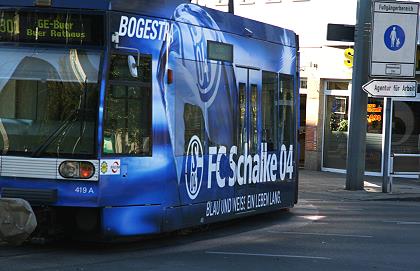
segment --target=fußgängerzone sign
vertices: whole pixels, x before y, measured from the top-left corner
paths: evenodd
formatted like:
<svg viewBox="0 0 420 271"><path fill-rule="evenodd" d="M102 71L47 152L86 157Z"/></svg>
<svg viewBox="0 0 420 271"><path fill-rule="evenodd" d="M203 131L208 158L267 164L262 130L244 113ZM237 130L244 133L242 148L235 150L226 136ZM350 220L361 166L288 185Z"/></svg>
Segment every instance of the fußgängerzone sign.
<svg viewBox="0 0 420 271"><path fill-rule="evenodd" d="M417 82L414 80L410 81L398 80L384 80L374 79L362 86L363 90L369 94L374 97L416 97L417 89Z"/></svg>
<svg viewBox="0 0 420 271"><path fill-rule="evenodd" d="M372 9L372 19L373 17L371 36L372 41L371 54L370 73L371 77L406 78L415 78L415 72L417 38L419 3L405 2L374 1Z"/></svg>

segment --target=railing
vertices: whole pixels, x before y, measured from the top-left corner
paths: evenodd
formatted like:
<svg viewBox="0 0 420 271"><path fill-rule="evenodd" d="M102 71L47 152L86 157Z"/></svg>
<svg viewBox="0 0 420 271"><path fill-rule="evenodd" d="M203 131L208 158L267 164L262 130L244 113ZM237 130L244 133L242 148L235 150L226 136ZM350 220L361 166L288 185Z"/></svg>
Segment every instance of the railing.
<svg viewBox="0 0 420 271"><path fill-rule="evenodd" d="M420 158L420 154L410 154L392 153L390 159L390 176L389 174L390 181L389 186L390 184L390 191L392 192L393 177L405 176L410 175L420 175L420 171L412 171L404 172L400 171L394 172L394 159L397 157L417 158Z"/></svg>

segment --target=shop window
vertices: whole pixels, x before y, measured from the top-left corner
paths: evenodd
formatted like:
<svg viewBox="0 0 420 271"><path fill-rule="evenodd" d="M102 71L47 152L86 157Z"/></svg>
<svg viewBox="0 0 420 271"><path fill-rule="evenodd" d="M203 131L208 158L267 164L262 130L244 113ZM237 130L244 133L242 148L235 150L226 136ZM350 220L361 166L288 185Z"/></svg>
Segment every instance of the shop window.
<svg viewBox="0 0 420 271"><path fill-rule="evenodd" d="M382 133L383 117L383 99L381 99L369 98L369 100L367 108L367 133L371 133L380 134Z"/></svg>
<svg viewBox="0 0 420 271"><path fill-rule="evenodd" d="M326 96L326 101L325 122L324 126L323 167L339 169L345 169L346 167L347 150L348 130L348 104L349 98L344 96Z"/></svg>
<svg viewBox="0 0 420 271"><path fill-rule="evenodd" d="M366 145L366 149L365 170L373 172L381 172L382 147L382 143L383 115L383 103L384 105L383 99L375 98L369 98L367 108L367 124Z"/></svg>
<svg viewBox="0 0 420 271"><path fill-rule="evenodd" d="M420 154L420 122L418 121L420 118L420 107L418 101L394 101L393 105L392 120L391 150L392 153L403 154ZM394 171L399 172L411 172L419 170L420 163L420 159L415 157L396 157L394 160Z"/></svg>

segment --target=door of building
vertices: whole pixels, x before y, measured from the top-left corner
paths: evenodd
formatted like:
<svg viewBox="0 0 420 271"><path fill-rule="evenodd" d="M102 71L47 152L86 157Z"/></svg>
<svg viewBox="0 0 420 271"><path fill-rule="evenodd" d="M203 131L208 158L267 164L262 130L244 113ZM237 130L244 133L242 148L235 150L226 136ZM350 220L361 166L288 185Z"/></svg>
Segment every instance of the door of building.
<svg viewBox="0 0 420 271"><path fill-rule="evenodd" d="M348 81L327 81L325 85L324 116L323 146L322 161L322 170L337 172L346 172L347 156L348 130L349 126L350 92L351 88ZM365 161L365 171L367 175L380 175L382 171L382 152L383 132L384 106L382 98L369 98L367 108L366 152Z"/></svg>

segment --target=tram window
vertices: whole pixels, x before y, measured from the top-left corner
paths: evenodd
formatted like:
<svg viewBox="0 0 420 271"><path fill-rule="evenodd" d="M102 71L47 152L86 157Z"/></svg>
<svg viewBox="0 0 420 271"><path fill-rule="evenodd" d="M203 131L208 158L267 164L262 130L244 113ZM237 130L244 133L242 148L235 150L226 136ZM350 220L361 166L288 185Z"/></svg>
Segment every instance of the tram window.
<svg viewBox="0 0 420 271"><path fill-rule="evenodd" d="M267 143L267 151L274 151L279 149L277 144L278 140L277 128L278 117L276 109L276 104L278 104L278 98L277 94L278 88L278 73L267 72L263 71L262 80L262 142Z"/></svg>
<svg viewBox="0 0 420 271"><path fill-rule="evenodd" d="M104 120L104 137L103 150L104 154L121 154L147 156L151 156L152 146L152 97L151 78L151 56L141 56L139 66L140 67L139 78L134 78L129 74L126 55L112 55L111 60L110 80L106 96Z"/></svg>
<svg viewBox="0 0 420 271"><path fill-rule="evenodd" d="M294 120L293 116L294 110L293 103L294 99L293 88L293 81L291 76L285 75L280 75L280 91L279 95L280 99L279 106L279 123L280 143L287 145L292 145L294 136Z"/></svg>
<svg viewBox="0 0 420 271"><path fill-rule="evenodd" d="M251 119L250 136L251 140L250 145L250 151L253 155L257 152L258 144L258 129L257 124L258 116L257 112L258 112L257 108L258 104L258 100L257 85L252 84L250 90L251 88L251 103L250 107Z"/></svg>
<svg viewBox="0 0 420 271"><path fill-rule="evenodd" d="M246 123L246 84L242 83L239 83L239 112L240 116L239 123L239 140L238 145L239 153L242 153L243 147L246 142L247 142Z"/></svg>
<svg viewBox="0 0 420 271"><path fill-rule="evenodd" d="M184 153L187 154L188 143L194 135L199 137L203 146L204 146L205 132L205 128L203 114L201 109L199 106L193 105L186 103L184 109L184 121L185 131L184 135L185 143Z"/></svg>
<svg viewBox="0 0 420 271"><path fill-rule="evenodd" d="M129 81L134 81L151 82L152 77L151 72L152 74L151 65L151 57L146 55L140 55L140 60L138 64L138 77L133 77L130 72L128 64L128 55L122 54L115 54L111 56L110 80ZM137 60L137 56L135 59Z"/></svg>

